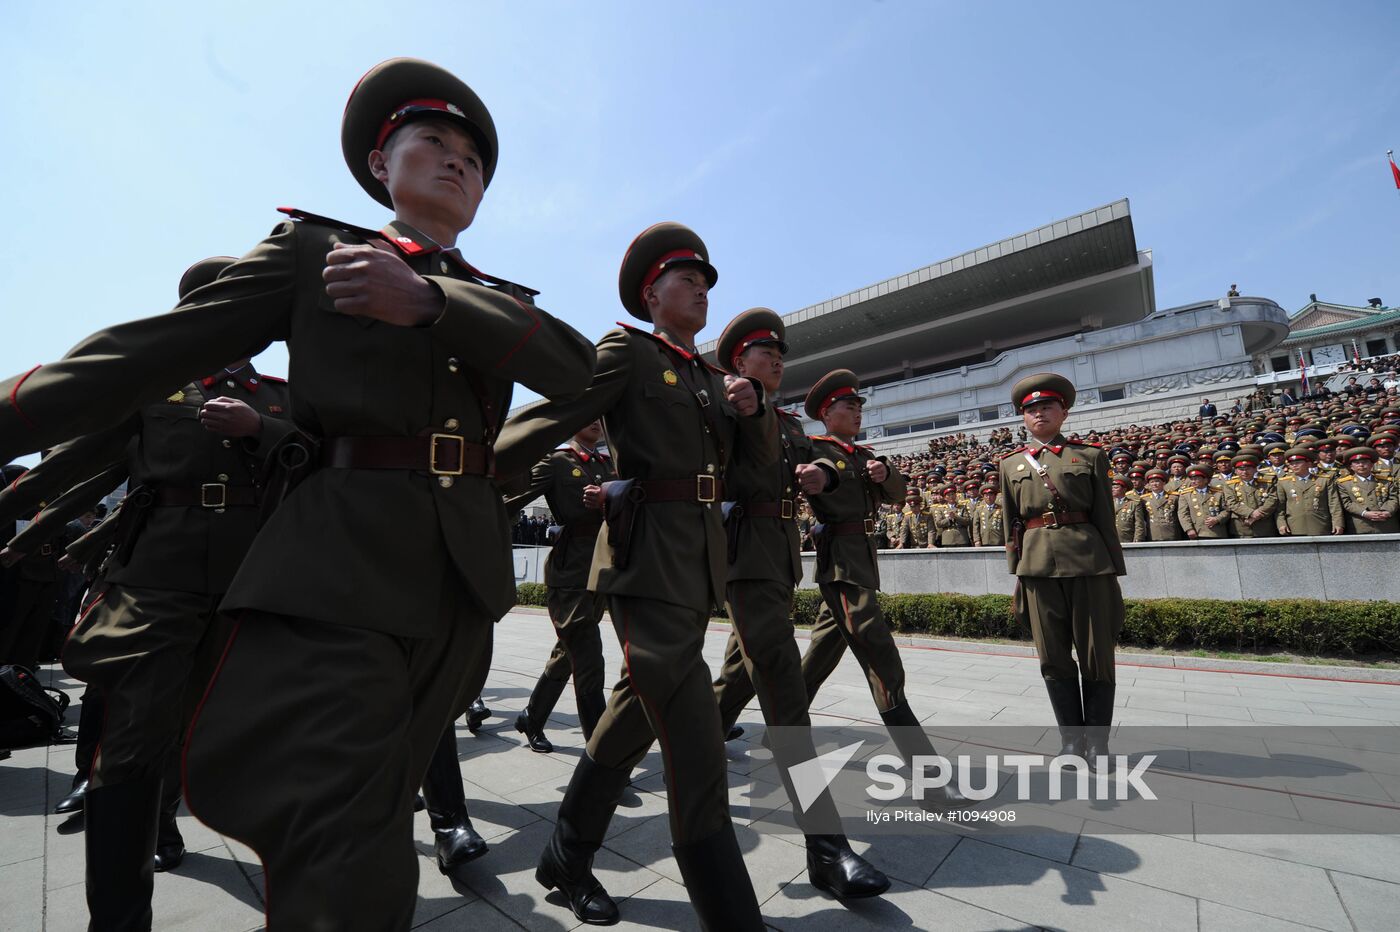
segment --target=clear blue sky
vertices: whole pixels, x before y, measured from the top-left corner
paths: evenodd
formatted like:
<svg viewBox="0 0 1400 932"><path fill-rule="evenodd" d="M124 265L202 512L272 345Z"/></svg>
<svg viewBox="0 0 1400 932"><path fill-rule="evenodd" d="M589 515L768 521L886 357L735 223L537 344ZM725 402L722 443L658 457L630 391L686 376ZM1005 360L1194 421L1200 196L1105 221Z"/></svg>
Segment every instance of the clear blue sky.
<svg viewBox="0 0 1400 932"><path fill-rule="evenodd" d="M705 4L501 2L304 4L259 2L5 4L0 12L0 120L6 152L0 236L0 377L56 357L101 325L167 310L184 267L205 255L245 252L277 223L276 206L289 204L376 228L388 217L354 183L340 158L338 125L345 98L358 77L380 59L405 54L437 61L469 81L493 111L502 141L498 173L462 248L478 267L541 289L540 304L595 338L624 315L615 297L618 262L633 234L658 219L682 220L702 233L720 271L708 339L738 310L761 304L786 312L1123 196L1130 198L1140 248L1153 248L1160 308L1223 294L1229 283L1297 310L1312 292L1339 302L1400 304L1400 200L1383 153L1400 145L1400 4L1391 2L949 3L854 0ZM258 359L264 372L287 372L280 345Z"/></svg>

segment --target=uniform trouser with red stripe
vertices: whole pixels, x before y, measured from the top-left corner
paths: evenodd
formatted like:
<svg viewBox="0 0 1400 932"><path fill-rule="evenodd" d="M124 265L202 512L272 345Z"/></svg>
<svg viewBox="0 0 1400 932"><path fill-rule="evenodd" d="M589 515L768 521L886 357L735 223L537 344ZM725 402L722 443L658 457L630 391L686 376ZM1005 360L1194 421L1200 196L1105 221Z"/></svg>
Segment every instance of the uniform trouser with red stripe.
<svg viewBox="0 0 1400 932"><path fill-rule="evenodd" d="M609 598L610 614L624 652L624 669L587 747L588 756L607 769L632 770L657 740L661 747L673 843L679 845L710 837L729 823L726 762L709 670L701 655L709 613L651 599L614 596ZM582 841L601 844L602 837Z"/></svg>
<svg viewBox="0 0 1400 932"><path fill-rule="evenodd" d="M576 695L582 697L591 693L601 693L604 687L604 666L599 625L605 606L604 596L582 589L549 587L546 604L558 639L542 674L547 679L565 683L572 675Z"/></svg>
<svg viewBox="0 0 1400 932"><path fill-rule="evenodd" d="M843 582L830 582L818 584L832 622L814 627L811 643L803 659L803 673L810 697L814 697L820 686L835 669L846 647L850 648L865 675L878 711L885 712L904 702L905 673L897 646L879 608L877 597L878 591Z"/></svg>
<svg viewBox="0 0 1400 932"><path fill-rule="evenodd" d="M410 928L417 893L418 857L413 840L413 803L432 754L447 727L481 691L490 662L494 619L482 616L467 593L451 585L442 597L443 611L428 637L412 638L320 621L250 611L240 612L233 637L193 722L185 756L186 799L193 813L212 828L252 847L263 861L265 908L270 932L355 929L402 930Z"/></svg>

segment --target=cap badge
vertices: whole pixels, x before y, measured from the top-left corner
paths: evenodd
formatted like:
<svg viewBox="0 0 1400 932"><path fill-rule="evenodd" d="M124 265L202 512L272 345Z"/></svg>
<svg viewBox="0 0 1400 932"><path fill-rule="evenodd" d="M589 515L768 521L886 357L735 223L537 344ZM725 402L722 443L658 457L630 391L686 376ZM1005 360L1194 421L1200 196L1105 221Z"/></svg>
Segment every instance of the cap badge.
<svg viewBox="0 0 1400 932"><path fill-rule="evenodd" d="M445 105L445 109L452 114L465 118L465 114L463 110L453 103L447 102Z"/></svg>
<svg viewBox="0 0 1400 932"><path fill-rule="evenodd" d="M662 378L665 383L670 386L675 386L678 381L678 377L675 371L668 369L662 373Z"/></svg>

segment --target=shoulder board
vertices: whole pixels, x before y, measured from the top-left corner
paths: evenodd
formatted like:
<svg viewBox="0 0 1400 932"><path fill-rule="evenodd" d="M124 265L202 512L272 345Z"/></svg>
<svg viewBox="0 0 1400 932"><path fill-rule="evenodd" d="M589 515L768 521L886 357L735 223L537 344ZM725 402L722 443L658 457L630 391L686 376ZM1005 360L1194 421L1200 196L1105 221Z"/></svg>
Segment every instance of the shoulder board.
<svg viewBox="0 0 1400 932"><path fill-rule="evenodd" d="M1088 447L1099 449L1103 449L1102 444L1094 442L1084 441L1078 441L1066 440L1065 446Z"/></svg>
<svg viewBox="0 0 1400 932"><path fill-rule="evenodd" d="M701 356L676 345L656 334L620 321L616 323L625 330L645 338L670 351L678 354L686 360L696 360L709 371L717 375L723 376L728 374L721 369L709 363Z"/></svg>
<svg viewBox="0 0 1400 932"><path fill-rule="evenodd" d="M1237 477L1233 477L1226 480L1226 484L1242 484L1243 480Z"/></svg>
<svg viewBox="0 0 1400 932"><path fill-rule="evenodd" d="M280 207L276 209L294 220L307 222L349 232L368 240L377 239L392 242L382 232L359 226L342 221L290 207Z"/></svg>
<svg viewBox="0 0 1400 932"><path fill-rule="evenodd" d="M1340 483L1351 482L1356 480L1356 477L1352 475L1347 475L1336 480Z"/></svg>
<svg viewBox="0 0 1400 932"><path fill-rule="evenodd" d="M1026 445L1015 449L1003 455L1001 458L1006 459L1017 454L1027 451L1029 449Z"/></svg>
<svg viewBox="0 0 1400 932"><path fill-rule="evenodd" d="M1280 475L1276 481L1298 481L1296 476L1290 473L1291 474Z"/></svg>
<svg viewBox="0 0 1400 932"><path fill-rule="evenodd" d="M473 276L489 285L504 289L508 292L512 289L518 290L529 298L533 298L540 294L539 290L514 282L493 276L480 270L460 256L460 252L450 253L458 262L464 268Z"/></svg>
<svg viewBox="0 0 1400 932"><path fill-rule="evenodd" d="M775 407L775 411L780 415L796 421L801 419L798 416L782 408Z"/></svg>
<svg viewBox="0 0 1400 932"><path fill-rule="evenodd" d="M288 384L286 379L279 377L260 373L259 377L262 381L280 384Z"/></svg>

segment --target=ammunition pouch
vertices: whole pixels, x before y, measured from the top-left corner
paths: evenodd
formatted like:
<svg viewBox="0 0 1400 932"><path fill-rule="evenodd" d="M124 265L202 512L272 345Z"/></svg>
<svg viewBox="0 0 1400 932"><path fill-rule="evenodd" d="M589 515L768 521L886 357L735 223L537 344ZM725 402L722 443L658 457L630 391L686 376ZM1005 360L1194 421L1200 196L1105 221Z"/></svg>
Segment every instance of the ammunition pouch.
<svg viewBox="0 0 1400 932"><path fill-rule="evenodd" d="M727 547L727 562L731 565L737 562L740 530L745 516L745 507L742 503L734 502L723 502L722 508Z"/></svg>
<svg viewBox="0 0 1400 932"><path fill-rule="evenodd" d="M120 507L114 551L112 557L118 564L124 565L129 562L131 554L151 508L155 506L155 491L148 486L140 485L128 492Z"/></svg>
<svg viewBox="0 0 1400 932"><path fill-rule="evenodd" d="M290 492L318 467L318 444L296 431L281 438L264 459L258 485L261 490L258 519L258 526L263 527Z"/></svg>
<svg viewBox="0 0 1400 932"><path fill-rule="evenodd" d="M639 509L646 496L644 491L635 479L607 481L601 486L604 498L604 520L607 526L607 539L613 555L613 567L621 571L627 567L630 554L630 548Z"/></svg>

